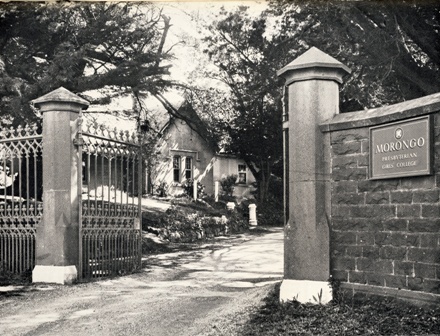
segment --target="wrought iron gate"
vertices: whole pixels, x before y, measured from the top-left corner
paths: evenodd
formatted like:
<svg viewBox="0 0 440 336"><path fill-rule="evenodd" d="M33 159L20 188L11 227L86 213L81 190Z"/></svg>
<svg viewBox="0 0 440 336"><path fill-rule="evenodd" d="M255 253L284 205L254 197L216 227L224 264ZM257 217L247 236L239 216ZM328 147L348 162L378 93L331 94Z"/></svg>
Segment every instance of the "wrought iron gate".
<svg viewBox="0 0 440 336"><path fill-rule="evenodd" d="M16 130L12 128L0 130L0 271L18 274L32 271L35 264L35 240L36 228L42 217L42 136L36 126L27 126L23 128L19 126Z"/></svg>
<svg viewBox="0 0 440 336"><path fill-rule="evenodd" d="M79 275L84 279L96 278L133 272L141 266L141 230L140 226L141 214L142 180L142 160L141 147L138 137L134 134L112 130L96 125L83 125L80 117L79 122L80 126L77 139L79 151L82 158L82 180L83 184L80 221L80 254L81 258Z"/></svg>
<svg viewBox="0 0 440 336"><path fill-rule="evenodd" d="M97 125L87 125L84 132L79 131L76 142L83 144L77 148L81 159L79 183L83 185L80 194L80 218L79 277L86 279L129 273L140 267L141 259L141 230L140 226L142 186L142 163L141 146L136 136L114 130L109 130ZM36 231L42 217L43 210L42 193L42 171L43 167L42 156L43 136L36 126L27 126L0 130L0 272L19 274L32 271L35 264Z"/></svg>

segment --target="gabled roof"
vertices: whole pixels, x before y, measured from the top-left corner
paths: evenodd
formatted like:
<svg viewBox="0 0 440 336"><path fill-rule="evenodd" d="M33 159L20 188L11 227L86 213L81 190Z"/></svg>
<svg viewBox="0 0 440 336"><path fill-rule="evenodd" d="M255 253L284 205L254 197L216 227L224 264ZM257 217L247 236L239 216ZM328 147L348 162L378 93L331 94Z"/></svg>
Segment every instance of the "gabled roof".
<svg viewBox="0 0 440 336"><path fill-rule="evenodd" d="M171 109L168 109L159 102L152 99L145 103L148 109L147 114L147 119L152 127L159 135L163 135L175 120L179 119L183 121L204 140L205 140L214 151L218 151L218 145L211 138L208 129L206 125L199 116L190 103L181 96L172 96ZM130 109L131 105L131 101L124 101L117 104L111 104L103 106L97 105L92 105L85 114L91 119L106 125L135 131L137 127L136 120L124 117ZM172 106L179 106L177 109Z"/></svg>
<svg viewBox="0 0 440 336"><path fill-rule="evenodd" d="M111 117L114 116L123 119L133 119L133 129L136 129L136 115L133 115L133 96L126 94L111 100L109 103L103 104L92 104L88 109L86 113L92 116L99 116L98 118L103 120L104 125L110 123L114 124L116 119ZM169 123L170 117L170 113L158 99L152 96L147 96L141 98L143 110L141 118L146 119L155 132L159 132ZM170 102L171 106L180 106L184 101L183 95L172 92L168 92L163 96Z"/></svg>
<svg viewBox="0 0 440 336"><path fill-rule="evenodd" d="M197 113L189 102L185 100L177 110L175 114L171 115L169 121L165 124L160 133L163 134L166 132L170 125L177 119L184 121L189 127L199 135L216 151L218 150L217 145L210 138L207 126L201 119Z"/></svg>

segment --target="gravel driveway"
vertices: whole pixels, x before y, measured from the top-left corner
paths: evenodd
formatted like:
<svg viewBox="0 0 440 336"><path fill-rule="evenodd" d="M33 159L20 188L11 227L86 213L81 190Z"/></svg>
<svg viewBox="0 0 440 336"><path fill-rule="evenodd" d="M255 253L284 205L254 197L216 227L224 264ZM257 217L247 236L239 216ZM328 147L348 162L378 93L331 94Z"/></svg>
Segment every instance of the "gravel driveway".
<svg viewBox="0 0 440 336"><path fill-rule="evenodd" d="M245 234L221 240L216 240L216 244L208 244L197 249L149 256L143 263L147 266L141 272L123 277L70 286L48 285L34 285L22 288L0 287L0 335L153 335L171 335L175 336L204 335L234 335L247 313L257 306L274 284L282 278L283 251L283 235L281 229L260 235Z"/></svg>

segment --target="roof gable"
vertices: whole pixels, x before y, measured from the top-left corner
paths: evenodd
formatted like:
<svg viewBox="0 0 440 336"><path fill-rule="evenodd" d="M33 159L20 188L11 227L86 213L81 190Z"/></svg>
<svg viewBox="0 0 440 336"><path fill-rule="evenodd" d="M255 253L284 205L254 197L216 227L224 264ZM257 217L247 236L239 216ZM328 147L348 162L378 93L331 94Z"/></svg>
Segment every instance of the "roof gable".
<svg viewBox="0 0 440 336"><path fill-rule="evenodd" d="M183 121L204 140L205 140L212 149L217 152L217 146L210 138L207 126L200 118L197 113L189 102L185 100L176 112L176 113L171 116L168 122L161 131L161 135L162 134L166 133L169 128L175 120L179 119Z"/></svg>

